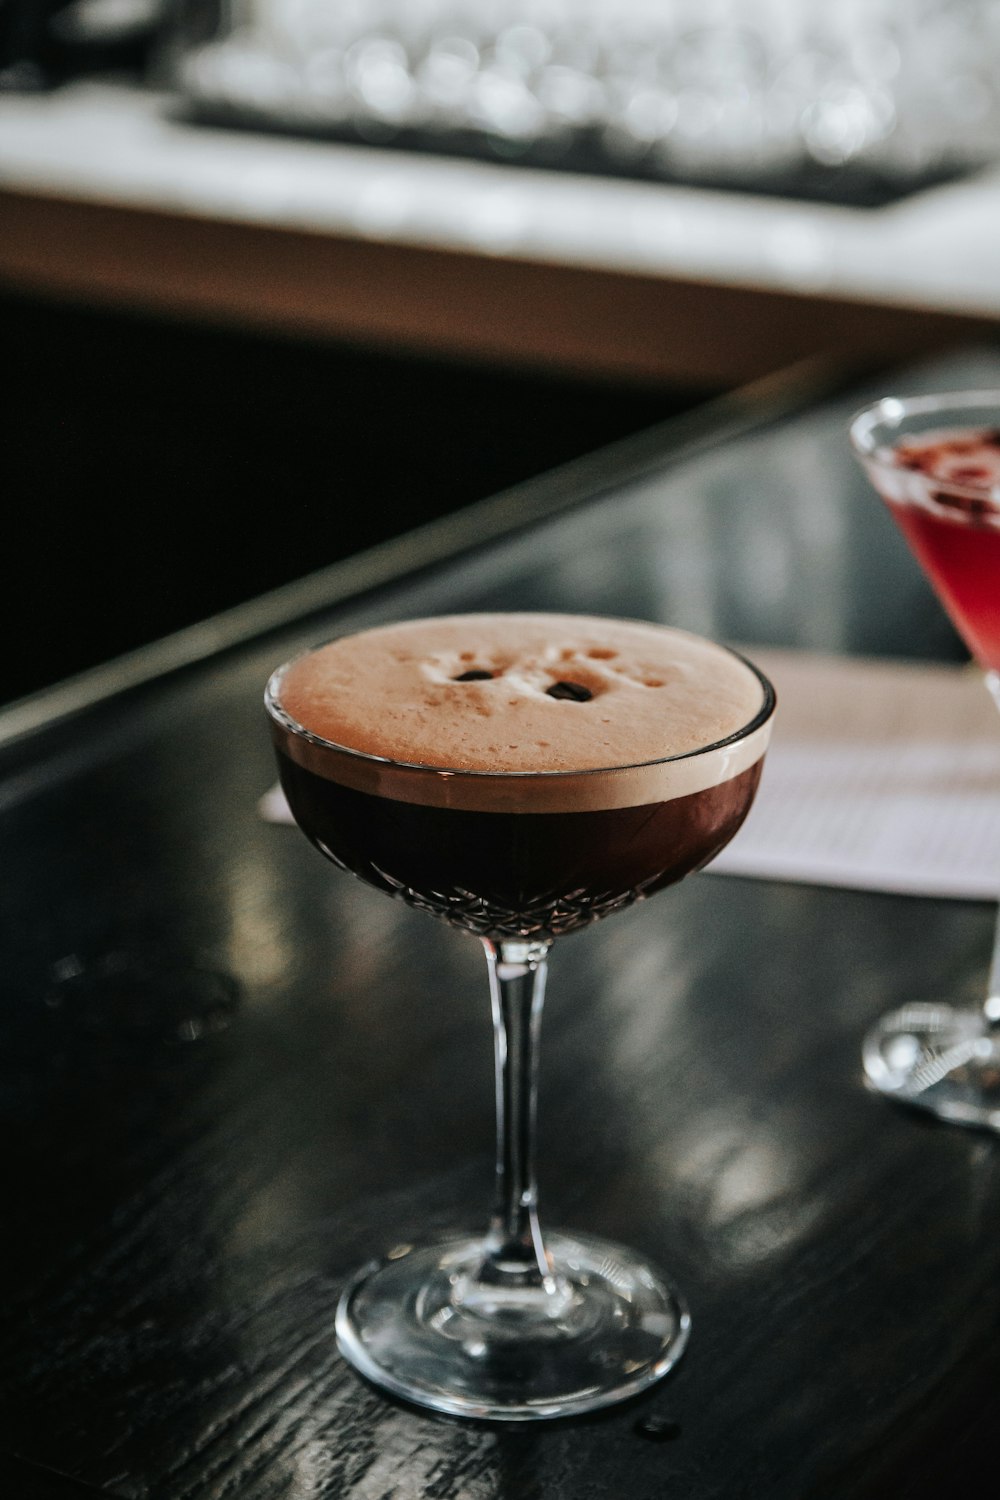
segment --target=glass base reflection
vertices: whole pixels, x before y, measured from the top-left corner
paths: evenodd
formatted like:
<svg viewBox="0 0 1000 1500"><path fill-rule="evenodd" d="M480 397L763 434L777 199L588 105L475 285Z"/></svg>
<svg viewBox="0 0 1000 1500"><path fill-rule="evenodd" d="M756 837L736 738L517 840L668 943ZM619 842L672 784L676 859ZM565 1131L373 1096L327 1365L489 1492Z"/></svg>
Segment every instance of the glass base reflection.
<svg viewBox="0 0 1000 1500"><path fill-rule="evenodd" d="M907 1105L923 1109L951 1122L1000 1131L1000 1037L982 1011L932 1004L909 1005L882 1018L866 1036L863 1048L864 1069L868 1086Z"/></svg>
<svg viewBox="0 0 1000 1500"><path fill-rule="evenodd" d="M482 1273L489 1264L487 1247L481 1238L457 1238L426 1246L403 1247L383 1261L366 1266L344 1292L337 1313L337 1337L343 1355L370 1381L406 1400L450 1414L494 1420L523 1420L568 1416L594 1410L640 1392L667 1373L685 1348L691 1323L682 1299L660 1275L621 1246L591 1237L555 1233L545 1236L550 1273L541 1285L528 1278L523 1286L493 1285Z"/></svg>

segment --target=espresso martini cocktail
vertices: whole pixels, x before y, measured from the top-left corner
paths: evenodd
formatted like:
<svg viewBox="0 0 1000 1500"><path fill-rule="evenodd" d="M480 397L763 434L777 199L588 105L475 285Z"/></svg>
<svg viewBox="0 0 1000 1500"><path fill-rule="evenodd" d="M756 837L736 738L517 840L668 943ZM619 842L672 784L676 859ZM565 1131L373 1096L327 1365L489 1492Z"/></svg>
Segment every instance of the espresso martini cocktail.
<svg viewBox="0 0 1000 1500"><path fill-rule="evenodd" d="M1000 707L1000 390L882 400L857 415L850 428L851 443L873 486L889 508L956 629L985 674L986 685ZM936 1002L910 1004L883 1017L866 1037L863 1052L866 1075L872 1087L955 1122L1000 1129L1000 938L998 934L985 1006L973 1010Z"/></svg>
<svg viewBox="0 0 1000 1500"><path fill-rule="evenodd" d="M267 701L283 787L296 822L322 854L371 885L482 939L489 964L497 1063L497 1197L489 1230L411 1249L361 1272L342 1297L336 1327L342 1351L366 1376L401 1396L455 1414L518 1419L567 1415L618 1401L658 1379L676 1361L687 1339L688 1314L670 1283L626 1249L584 1235L540 1234L533 1163L537 1044L548 950L553 940L646 897L706 864L735 834L752 804L770 732L775 696L762 674L738 655L700 637L648 623L556 614L483 614L410 621L340 638L279 668L268 685Z"/></svg>
<svg viewBox="0 0 1000 1500"><path fill-rule="evenodd" d="M702 866L727 843L750 807L768 731L746 732L766 704L761 679L741 658L701 638L640 623L562 617L493 615L408 622L336 641L289 665L274 689L276 738L284 789L296 820L321 851L367 881L484 937L544 937L569 932Z"/></svg>

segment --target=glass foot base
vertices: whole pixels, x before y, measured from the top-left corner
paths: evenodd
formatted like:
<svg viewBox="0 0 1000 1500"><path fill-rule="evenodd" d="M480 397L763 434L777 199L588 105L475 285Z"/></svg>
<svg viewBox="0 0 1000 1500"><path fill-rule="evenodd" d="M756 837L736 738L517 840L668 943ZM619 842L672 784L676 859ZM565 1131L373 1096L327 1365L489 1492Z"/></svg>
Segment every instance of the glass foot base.
<svg viewBox="0 0 1000 1500"><path fill-rule="evenodd" d="M864 1039L863 1060L869 1086L899 1101L931 1112L948 1121L1000 1131L1000 1038L993 1040L982 1012L931 1004L909 1005L882 1018Z"/></svg>
<svg viewBox="0 0 1000 1500"><path fill-rule="evenodd" d="M687 1341L690 1321L682 1300L659 1275L621 1246L588 1237L554 1234L545 1238L554 1271L545 1288L516 1289L484 1286L477 1277L485 1255L482 1239L468 1237L428 1246L404 1247L382 1262L366 1266L342 1294L335 1326L342 1354L370 1381L405 1399L447 1413L494 1420L527 1420L580 1414L627 1398L661 1378L678 1359Z"/></svg>

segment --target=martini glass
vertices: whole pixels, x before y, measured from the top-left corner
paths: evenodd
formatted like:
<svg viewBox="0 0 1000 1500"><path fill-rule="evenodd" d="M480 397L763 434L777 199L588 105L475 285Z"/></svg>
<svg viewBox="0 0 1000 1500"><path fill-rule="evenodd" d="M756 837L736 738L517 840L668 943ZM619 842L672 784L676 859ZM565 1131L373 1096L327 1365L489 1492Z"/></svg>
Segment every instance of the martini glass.
<svg viewBox="0 0 1000 1500"><path fill-rule="evenodd" d="M683 1299L666 1277L627 1248L576 1231L541 1234L534 1165L538 1044L548 955L552 942L649 895L705 864L728 843L751 808L771 727L774 691L758 671L722 647L712 647L746 674L752 708L736 732L681 756L583 771L476 772L395 761L345 748L303 727L283 705L283 686L294 661L273 674L266 695L283 788L297 824L324 856L379 889L481 940L487 960L494 1029L497 1141L494 1208L485 1232L456 1234L440 1242L406 1245L363 1267L344 1290L335 1328L342 1353L368 1379L400 1397L450 1414L509 1420L552 1418L596 1409L633 1395L666 1374L686 1346L690 1321ZM378 691L372 690L371 714L379 714ZM490 676L481 670L452 680Z"/></svg>
<svg viewBox="0 0 1000 1500"><path fill-rule="evenodd" d="M1000 708L1000 390L883 399L856 415L849 430L853 448L876 491L881 495L932 584L943 606L984 674L986 687ZM960 1007L938 1002L908 1004L882 1017L863 1040L863 1061L867 1082L876 1090L957 1123L1000 1130L1000 932L998 928L985 1002L980 1008Z"/></svg>

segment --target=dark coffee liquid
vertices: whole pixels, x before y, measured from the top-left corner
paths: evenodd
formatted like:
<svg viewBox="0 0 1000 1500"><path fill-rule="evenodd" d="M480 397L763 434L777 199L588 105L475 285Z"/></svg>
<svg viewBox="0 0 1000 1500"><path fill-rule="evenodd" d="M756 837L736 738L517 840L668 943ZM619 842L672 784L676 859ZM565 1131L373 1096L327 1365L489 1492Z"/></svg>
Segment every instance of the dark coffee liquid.
<svg viewBox="0 0 1000 1500"><path fill-rule="evenodd" d="M282 785L296 821L321 853L373 886L478 935L495 939L550 937L574 931L665 886L708 863L731 839L750 810L763 760L721 784L670 800L633 807L553 813L467 811L419 805L355 791L303 768L278 751Z"/></svg>

